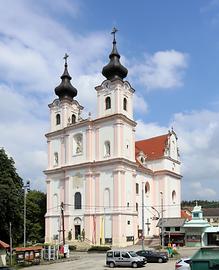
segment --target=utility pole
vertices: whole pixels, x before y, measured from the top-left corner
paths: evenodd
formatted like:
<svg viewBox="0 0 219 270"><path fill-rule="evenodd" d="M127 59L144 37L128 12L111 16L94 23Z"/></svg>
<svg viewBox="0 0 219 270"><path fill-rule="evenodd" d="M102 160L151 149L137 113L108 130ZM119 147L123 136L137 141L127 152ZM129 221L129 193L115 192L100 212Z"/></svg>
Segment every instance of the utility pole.
<svg viewBox="0 0 219 270"><path fill-rule="evenodd" d="M12 237L11 226L11 222L9 223L9 227L10 241L10 264L12 267Z"/></svg>
<svg viewBox="0 0 219 270"><path fill-rule="evenodd" d="M26 185L23 186L24 192L24 233L23 231L24 235L24 247L26 247L26 194L29 190L30 192L30 181L28 181L27 180Z"/></svg>
<svg viewBox="0 0 219 270"><path fill-rule="evenodd" d="M61 202L61 210L62 224L62 229L63 243L63 247L65 244L65 237L64 222L64 204L65 203Z"/></svg>
<svg viewBox="0 0 219 270"><path fill-rule="evenodd" d="M163 250L164 246L164 227L163 212L164 212L163 209L163 192L160 192L161 198L161 245Z"/></svg>
<svg viewBox="0 0 219 270"><path fill-rule="evenodd" d="M142 250L144 250L144 183L142 183Z"/></svg>

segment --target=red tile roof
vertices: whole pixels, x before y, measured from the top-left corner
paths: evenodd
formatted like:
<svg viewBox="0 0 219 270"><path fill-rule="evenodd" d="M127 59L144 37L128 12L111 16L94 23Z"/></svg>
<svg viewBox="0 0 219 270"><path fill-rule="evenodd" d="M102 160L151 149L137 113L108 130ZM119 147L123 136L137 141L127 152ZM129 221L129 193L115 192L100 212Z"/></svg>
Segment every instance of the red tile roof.
<svg viewBox="0 0 219 270"><path fill-rule="evenodd" d="M42 248L42 246L33 246L29 247L18 247L14 249L18 252L19 251L26 251L41 250Z"/></svg>
<svg viewBox="0 0 219 270"><path fill-rule="evenodd" d="M6 249L10 247L8 244L0 240L0 248Z"/></svg>
<svg viewBox="0 0 219 270"><path fill-rule="evenodd" d="M192 215L190 211L190 214L189 211L185 210L181 210L181 218L186 218L184 219L191 220L192 219Z"/></svg>
<svg viewBox="0 0 219 270"><path fill-rule="evenodd" d="M147 160L159 159L160 158L164 156L164 153L165 149L168 139L169 134L167 134L159 136L144 140L138 141L135 142L135 148L136 156L138 155L140 151L143 151L146 156L147 154Z"/></svg>

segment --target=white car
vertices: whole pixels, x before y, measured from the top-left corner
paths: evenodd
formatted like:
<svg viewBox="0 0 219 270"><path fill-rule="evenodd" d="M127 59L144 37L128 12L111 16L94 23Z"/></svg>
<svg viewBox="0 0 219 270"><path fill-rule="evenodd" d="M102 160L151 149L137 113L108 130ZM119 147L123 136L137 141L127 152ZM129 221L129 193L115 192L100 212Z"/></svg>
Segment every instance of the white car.
<svg viewBox="0 0 219 270"><path fill-rule="evenodd" d="M191 270L190 263L191 263L191 259L189 258L182 258L176 262L175 266L175 270Z"/></svg>

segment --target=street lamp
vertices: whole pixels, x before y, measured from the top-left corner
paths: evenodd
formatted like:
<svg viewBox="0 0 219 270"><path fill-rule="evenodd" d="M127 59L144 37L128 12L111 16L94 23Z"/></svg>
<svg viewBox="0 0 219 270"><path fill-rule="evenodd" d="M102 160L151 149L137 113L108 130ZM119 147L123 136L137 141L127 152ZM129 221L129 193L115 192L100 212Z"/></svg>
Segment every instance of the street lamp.
<svg viewBox="0 0 219 270"><path fill-rule="evenodd" d="M161 246L163 250L164 244L164 228L163 213L163 192L160 192L161 200Z"/></svg>
<svg viewBox="0 0 219 270"><path fill-rule="evenodd" d="M26 185L23 186L24 192L24 248L26 245L26 194L29 190L30 192L30 181L28 181L27 180Z"/></svg>

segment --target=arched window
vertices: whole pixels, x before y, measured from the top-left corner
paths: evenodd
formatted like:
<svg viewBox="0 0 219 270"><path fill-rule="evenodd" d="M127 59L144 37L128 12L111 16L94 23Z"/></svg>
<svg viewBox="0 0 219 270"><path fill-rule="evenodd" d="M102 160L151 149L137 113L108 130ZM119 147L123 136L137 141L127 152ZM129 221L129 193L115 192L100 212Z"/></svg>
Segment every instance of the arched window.
<svg viewBox="0 0 219 270"><path fill-rule="evenodd" d="M172 192L172 201L174 205L176 202L176 191L174 189Z"/></svg>
<svg viewBox="0 0 219 270"><path fill-rule="evenodd" d="M81 193L80 192L76 192L74 197L74 201L75 209L81 209Z"/></svg>
<svg viewBox="0 0 219 270"><path fill-rule="evenodd" d="M105 104L106 110L111 108L111 98L110 97L106 97L105 102Z"/></svg>
<svg viewBox="0 0 219 270"><path fill-rule="evenodd" d="M149 194L150 190L150 184L147 182L146 181L145 188L145 194Z"/></svg>
<svg viewBox="0 0 219 270"><path fill-rule="evenodd" d="M104 156L110 156L110 142L108 141L107 140L104 144Z"/></svg>
<svg viewBox="0 0 219 270"><path fill-rule="evenodd" d="M76 123L76 118L75 114L72 114L72 124Z"/></svg>
<svg viewBox="0 0 219 270"><path fill-rule="evenodd" d="M125 97L123 100L123 109L127 111L127 99Z"/></svg>
<svg viewBox="0 0 219 270"><path fill-rule="evenodd" d="M61 121L60 114L56 114L56 125L59 125Z"/></svg>

